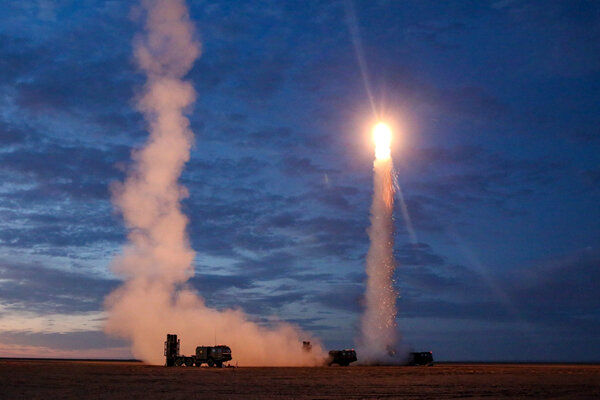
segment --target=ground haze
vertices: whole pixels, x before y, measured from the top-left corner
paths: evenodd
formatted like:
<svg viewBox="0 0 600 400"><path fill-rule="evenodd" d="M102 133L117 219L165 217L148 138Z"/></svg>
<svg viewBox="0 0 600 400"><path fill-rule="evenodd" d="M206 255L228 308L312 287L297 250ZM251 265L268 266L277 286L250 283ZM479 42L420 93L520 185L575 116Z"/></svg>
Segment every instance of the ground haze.
<svg viewBox="0 0 600 400"><path fill-rule="evenodd" d="M220 398L224 399L281 398L309 399L385 398L454 398L458 397L491 398L600 398L600 365L552 364L442 364L431 367L359 367L277 368L169 368L132 362L64 361L37 360L0 360L0 399L97 398L165 399Z"/></svg>

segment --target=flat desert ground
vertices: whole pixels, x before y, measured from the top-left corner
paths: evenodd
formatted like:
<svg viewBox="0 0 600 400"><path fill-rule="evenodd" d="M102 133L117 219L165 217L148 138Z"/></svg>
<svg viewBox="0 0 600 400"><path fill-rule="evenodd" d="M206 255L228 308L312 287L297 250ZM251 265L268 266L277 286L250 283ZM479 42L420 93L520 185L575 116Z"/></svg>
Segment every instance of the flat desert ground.
<svg viewBox="0 0 600 400"><path fill-rule="evenodd" d="M412 399L483 398L600 399L600 365L554 364L440 364L430 367L366 367L270 368L170 368L146 365L137 362L77 361L0 359L0 399L90 399L109 398L142 399L365 399L393 398Z"/></svg>

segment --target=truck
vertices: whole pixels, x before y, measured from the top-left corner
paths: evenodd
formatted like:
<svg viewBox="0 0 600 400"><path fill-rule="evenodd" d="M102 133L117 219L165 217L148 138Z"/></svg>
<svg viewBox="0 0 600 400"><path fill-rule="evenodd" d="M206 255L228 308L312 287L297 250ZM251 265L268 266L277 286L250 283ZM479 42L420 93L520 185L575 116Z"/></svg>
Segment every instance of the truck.
<svg viewBox="0 0 600 400"><path fill-rule="evenodd" d="M428 366L432 366L434 362L431 350L428 352L412 352L409 354L408 365L411 366L420 366L424 365Z"/></svg>
<svg viewBox="0 0 600 400"><path fill-rule="evenodd" d="M333 364L337 364L341 366L347 366L351 363L357 361L356 353L354 349L344 349L342 350L333 350L329 351L329 355L327 361L327 365L331 366Z"/></svg>
<svg viewBox="0 0 600 400"><path fill-rule="evenodd" d="M195 355L188 356L180 355L180 341L175 334L167 334L167 338L164 344L165 366L183 366L190 367L194 366L199 367L204 363L211 367L221 368L223 363L232 359L231 349L227 345L204 346L197 346Z"/></svg>

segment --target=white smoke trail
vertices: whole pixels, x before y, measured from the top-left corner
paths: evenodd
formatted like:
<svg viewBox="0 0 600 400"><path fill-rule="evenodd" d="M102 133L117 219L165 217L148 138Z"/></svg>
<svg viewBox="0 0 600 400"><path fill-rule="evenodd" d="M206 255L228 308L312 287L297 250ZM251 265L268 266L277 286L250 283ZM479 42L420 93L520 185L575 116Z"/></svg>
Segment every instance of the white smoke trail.
<svg viewBox="0 0 600 400"><path fill-rule="evenodd" d="M181 210L180 201L187 196L187 190L177 182L184 166L189 159L193 137L185 111L195 101L195 92L191 83L183 79L200 53L198 42L194 40L194 30L183 0L148 0L141 3L146 16L145 34L134 41L135 55L139 67L147 75L147 84L137 105L149 124L150 136L144 147L133 153L134 164L125 181L113 187L113 201L122 214L128 230L128 243L112 264L113 272L124 278L125 283L108 296L105 303L108 314L105 329L107 333L130 340L133 355L149 363L164 364L162 348L167 333L177 333L182 340L182 352L189 355L194 352L195 346L213 344L215 332L220 342L231 347L234 360L242 365L317 365L325 356L319 343L313 343L312 353L303 352L301 343L303 339L310 339L306 334L285 323L269 329L251 323L241 310L217 311L208 307L185 283L193 274L194 252L190 246L186 230L188 220Z"/></svg>
<svg viewBox="0 0 600 400"><path fill-rule="evenodd" d="M393 251L394 244L393 235L394 230L393 219L394 186L393 181L393 165L391 157L377 158L374 162L374 192L370 216L371 225L368 231L371 244L367 255L367 281L365 297L365 309L361 322L361 336L358 341L359 361L364 364L390 364L402 362L405 355L398 354L400 337L396 321L397 312L396 307L396 300L398 295L393 285L393 275L396 266Z"/></svg>

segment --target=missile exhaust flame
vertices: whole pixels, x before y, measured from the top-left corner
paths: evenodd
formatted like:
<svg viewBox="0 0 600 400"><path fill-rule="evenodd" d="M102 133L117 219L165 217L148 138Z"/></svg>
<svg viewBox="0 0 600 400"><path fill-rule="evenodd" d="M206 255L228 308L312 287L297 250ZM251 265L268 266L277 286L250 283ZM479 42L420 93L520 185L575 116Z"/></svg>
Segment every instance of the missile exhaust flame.
<svg viewBox="0 0 600 400"><path fill-rule="evenodd" d="M383 123L378 123L373 129L373 139L375 143L375 155L377 160L388 160L391 156L391 141L392 137L391 130L387 124Z"/></svg>

